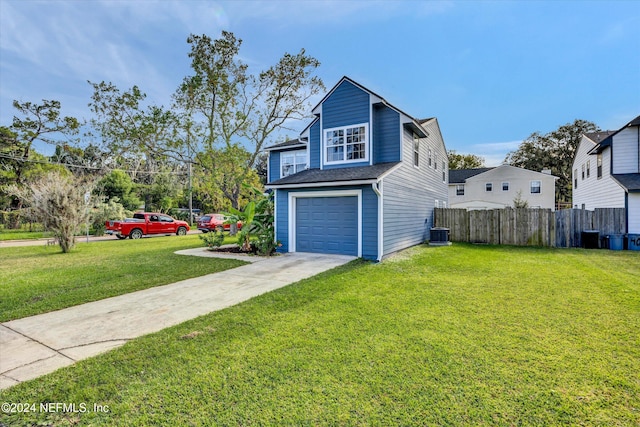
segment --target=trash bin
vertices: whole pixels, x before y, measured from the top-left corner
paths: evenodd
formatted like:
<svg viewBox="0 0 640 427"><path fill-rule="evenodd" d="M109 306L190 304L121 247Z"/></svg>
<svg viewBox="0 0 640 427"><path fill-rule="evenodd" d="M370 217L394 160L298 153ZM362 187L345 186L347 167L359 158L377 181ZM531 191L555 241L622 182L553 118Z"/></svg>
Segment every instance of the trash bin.
<svg viewBox="0 0 640 427"><path fill-rule="evenodd" d="M629 250L640 251L640 234L628 234L627 236L628 248Z"/></svg>
<svg viewBox="0 0 640 427"><path fill-rule="evenodd" d="M623 250L624 240L624 235L620 234L614 234L606 236L608 237L608 249L613 250Z"/></svg>
<svg viewBox="0 0 640 427"><path fill-rule="evenodd" d="M585 230L581 232L582 243L582 247L586 249L598 249L600 245L599 244L599 230Z"/></svg>

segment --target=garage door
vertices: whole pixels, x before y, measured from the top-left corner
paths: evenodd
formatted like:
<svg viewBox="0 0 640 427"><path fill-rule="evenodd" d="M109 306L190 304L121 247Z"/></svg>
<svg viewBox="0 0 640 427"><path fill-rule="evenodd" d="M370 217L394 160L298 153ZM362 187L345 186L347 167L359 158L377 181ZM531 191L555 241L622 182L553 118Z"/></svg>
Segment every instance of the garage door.
<svg viewBox="0 0 640 427"><path fill-rule="evenodd" d="M306 252L336 254L358 255L358 204L358 197L320 197L296 198L296 252Z"/></svg>

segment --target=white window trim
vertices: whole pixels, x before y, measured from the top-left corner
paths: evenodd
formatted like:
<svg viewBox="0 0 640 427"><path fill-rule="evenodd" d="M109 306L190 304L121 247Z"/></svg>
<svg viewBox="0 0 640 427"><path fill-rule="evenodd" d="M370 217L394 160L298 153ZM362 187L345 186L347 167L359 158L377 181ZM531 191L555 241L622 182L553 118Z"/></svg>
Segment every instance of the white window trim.
<svg viewBox="0 0 640 427"><path fill-rule="evenodd" d="M492 182L486 182L485 185L485 192L493 192L493 187ZM491 187L490 191L487 186L489 186L487 185L491 186Z"/></svg>
<svg viewBox="0 0 640 427"><path fill-rule="evenodd" d="M463 184L456 184L456 196L461 197L463 197L465 194L465 185ZM461 187L462 193L463 194L458 194L458 191Z"/></svg>
<svg viewBox="0 0 640 427"><path fill-rule="evenodd" d="M509 182L506 181L501 183L501 188L503 192L511 191L510 190L510 182ZM506 183L507 188L505 191L504 187Z"/></svg>
<svg viewBox="0 0 640 427"><path fill-rule="evenodd" d="M413 166L417 169L421 168L420 167L420 151L421 139L414 131L413 134ZM416 159L417 161L418 164L416 164ZM416 157L417 154L417 159Z"/></svg>
<svg viewBox="0 0 640 427"><path fill-rule="evenodd" d="M309 167L307 151L305 148L300 150L296 150L284 151L280 152L280 178L291 175L297 173L295 170L296 163L295 160L297 155L304 153L305 161L305 169ZM284 175L283 170L284 165L283 158L286 155L294 155L294 162L293 164L294 168L294 172L288 175Z"/></svg>
<svg viewBox="0 0 640 427"><path fill-rule="evenodd" d="M530 181L530 194L542 194L542 181L540 180L534 180ZM539 187L539 192L535 193L531 190L533 190L533 184L534 182L538 182L539 184L538 189Z"/></svg>
<svg viewBox="0 0 640 427"><path fill-rule="evenodd" d="M345 164L369 162L370 155L369 155L371 143L370 134L369 123L359 123L361 124L356 124L337 127L332 128L322 129L322 152L324 165L330 165ZM365 157L363 158L350 160L346 159L347 150L346 149L347 144L346 141L346 131L344 136L345 140L344 145L343 160L335 161L329 161L327 157L327 140L326 136L328 132L339 130L345 130L349 128L355 128L358 127L364 127L365 129L364 153Z"/></svg>
<svg viewBox="0 0 640 427"><path fill-rule="evenodd" d="M362 190L358 189L356 190L344 190L322 191L294 192L289 192L288 197L288 237L289 239L288 252L296 252L296 236L295 232L296 216L296 203L298 198L323 197L342 197L357 196L358 217L357 244L357 256L362 258Z"/></svg>

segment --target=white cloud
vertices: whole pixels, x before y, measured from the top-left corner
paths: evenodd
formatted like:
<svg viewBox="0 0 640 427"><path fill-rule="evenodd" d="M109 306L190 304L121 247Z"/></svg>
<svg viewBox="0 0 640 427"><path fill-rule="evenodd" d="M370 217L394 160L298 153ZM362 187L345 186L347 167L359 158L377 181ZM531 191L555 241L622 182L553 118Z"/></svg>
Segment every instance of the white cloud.
<svg viewBox="0 0 640 427"><path fill-rule="evenodd" d="M498 166L502 164L508 152L516 150L522 141L511 141L507 142L500 142L476 144L470 146L473 153L484 158L485 160L485 165L488 167Z"/></svg>

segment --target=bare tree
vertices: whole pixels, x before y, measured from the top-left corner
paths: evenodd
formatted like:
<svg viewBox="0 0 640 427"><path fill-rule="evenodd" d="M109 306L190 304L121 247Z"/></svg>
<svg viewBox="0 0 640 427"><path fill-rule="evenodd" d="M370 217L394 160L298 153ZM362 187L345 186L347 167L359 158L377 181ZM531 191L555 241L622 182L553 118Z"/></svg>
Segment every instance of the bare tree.
<svg viewBox="0 0 640 427"><path fill-rule="evenodd" d="M52 171L23 186L12 186L8 190L28 205L35 220L41 222L45 230L53 232L58 241L63 253L69 252L75 244L75 234L88 219L88 210L86 206L85 196L91 192L93 186L88 182L82 181L70 174L64 174L58 171Z"/></svg>

